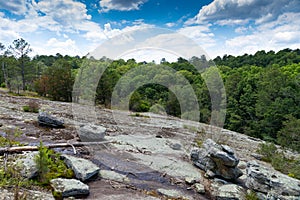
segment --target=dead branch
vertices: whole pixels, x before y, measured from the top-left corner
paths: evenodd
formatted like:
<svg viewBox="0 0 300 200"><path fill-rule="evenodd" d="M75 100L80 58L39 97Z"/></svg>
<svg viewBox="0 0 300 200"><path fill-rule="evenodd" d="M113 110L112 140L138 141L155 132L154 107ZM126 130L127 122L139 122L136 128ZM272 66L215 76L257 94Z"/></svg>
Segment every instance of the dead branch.
<svg viewBox="0 0 300 200"><path fill-rule="evenodd" d="M114 143L116 141L102 141L100 142L80 142L68 143L70 142L64 143L48 144L44 146L48 148L57 148L72 147L74 151L75 147L88 146L97 145L101 145L110 143ZM4 155L6 153L17 153L25 151L38 151L39 146L18 146L14 147L10 147L0 148L0 155Z"/></svg>

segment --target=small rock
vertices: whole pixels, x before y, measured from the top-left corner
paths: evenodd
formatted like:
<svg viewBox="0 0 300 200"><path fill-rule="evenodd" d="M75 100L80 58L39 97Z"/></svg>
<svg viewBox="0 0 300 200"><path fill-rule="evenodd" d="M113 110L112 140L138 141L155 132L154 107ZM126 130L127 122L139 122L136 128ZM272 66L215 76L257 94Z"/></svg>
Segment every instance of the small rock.
<svg viewBox="0 0 300 200"><path fill-rule="evenodd" d="M0 136L3 137L7 137L7 133L6 132L0 131Z"/></svg>
<svg viewBox="0 0 300 200"><path fill-rule="evenodd" d="M228 184L228 182L222 179L216 178L215 177L213 181L216 183L223 185Z"/></svg>
<svg viewBox="0 0 300 200"><path fill-rule="evenodd" d="M166 196L170 198L177 198L190 199L180 192L176 190L170 189L163 189L161 188L157 190L158 192L159 193Z"/></svg>
<svg viewBox="0 0 300 200"><path fill-rule="evenodd" d="M96 141L103 141L106 132L106 128L102 126L95 125L89 124L85 125L84 125L79 128L79 136L81 140L82 141L87 142L91 141L95 142Z"/></svg>
<svg viewBox="0 0 300 200"><path fill-rule="evenodd" d="M201 183L197 183L194 185L196 192L197 192L201 194L204 194L205 192L205 190L204 185L200 184Z"/></svg>
<svg viewBox="0 0 300 200"><path fill-rule="evenodd" d="M233 155L234 153L233 149L230 147L226 145L221 145L223 151L227 152L229 154Z"/></svg>
<svg viewBox="0 0 300 200"><path fill-rule="evenodd" d="M60 193L61 193L62 197L79 196L85 195L89 195L89 186L75 179L66 179L58 178L50 181L51 185L55 192Z"/></svg>
<svg viewBox="0 0 300 200"><path fill-rule="evenodd" d="M190 185L194 184L201 181L199 180L201 179L194 177L186 177L185 180L186 183Z"/></svg>
<svg viewBox="0 0 300 200"><path fill-rule="evenodd" d="M72 169L74 171L76 178L82 180L80 181L85 181L89 179L95 175L99 173L100 168L96 165L90 161L82 158L78 158L73 156L67 155L63 154L65 155L61 155L61 156L68 167Z"/></svg>
<svg viewBox="0 0 300 200"><path fill-rule="evenodd" d="M242 170L247 168L247 163L244 161L240 161L237 167L240 169L242 169Z"/></svg>
<svg viewBox="0 0 300 200"><path fill-rule="evenodd" d="M204 176L207 178L211 178L215 177L216 174L210 170L207 170Z"/></svg>
<svg viewBox="0 0 300 200"><path fill-rule="evenodd" d="M34 120L30 119L24 119L24 121L22 122L26 123L30 123Z"/></svg>
<svg viewBox="0 0 300 200"><path fill-rule="evenodd" d="M254 153L252 153L251 156L256 159L259 160L263 159L262 158L262 155Z"/></svg>
<svg viewBox="0 0 300 200"><path fill-rule="evenodd" d="M62 120L60 120L49 114L45 112L39 112L38 119L38 121L39 125L44 126L46 126L56 128L60 128L64 127L64 121Z"/></svg>
<svg viewBox="0 0 300 200"><path fill-rule="evenodd" d="M117 173L118 172L107 170L100 170L99 174L101 178L102 178L115 181L125 183L123 182L127 183L131 181L125 176L125 175Z"/></svg>
<svg viewBox="0 0 300 200"><path fill-rule="evenodd" d="M223 185L218 188L216 195L216 199L219 200L238 200L245 199L245 192L243 187L233 184L226 184L228 185Z"/></svg>
<svg viewBox="0 0 300 200"><path fill-rule="evenodd" d="M175 144L171 144L170 147L174 150L180 150L181 148L181 144L177 143L173 143Z"/></svg>

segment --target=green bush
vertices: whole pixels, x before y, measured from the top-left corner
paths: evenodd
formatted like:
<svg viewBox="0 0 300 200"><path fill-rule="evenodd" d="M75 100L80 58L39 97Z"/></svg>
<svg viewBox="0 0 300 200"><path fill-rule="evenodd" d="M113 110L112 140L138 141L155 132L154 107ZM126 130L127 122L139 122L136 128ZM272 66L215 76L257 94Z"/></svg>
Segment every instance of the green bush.
<svg viewBox="0 0 300 200"><path fill-rule="evenodd" d="M273 143L263 143L258 150L258 154L259 153L263 156L261 160L271 163L274 168L275 169L291 177L295 178L300 179L300 161L299 159L295 159L287 158L282 151L278 151L276 147Z"/></svg>
<svg viewBox="0 0 300 200"><path fill-rule="evenodd" d="M12 129L14 130L8 129L3 132L5 132L5 136L0 136L0 147L7 147L18 146L22 146L22 144L20 142L16 141L15 142L16 138L20 137L23 133L21 130L17 129Z"/></svg>
<svg viewBox="0 0 300 200"><path fill-rule="evenodd" d="M284 147L300 152L300 138L299 134L300 130L300 119L290 116L286 117L289 119L283 123L283 127L277 134L277 143Z"/></svg>
<svg viewBox="0 0 300 200"><path fill-rule="evenodd" d="M250 191L250 192L246 194L245 199L248 200L259 200L258 196L257 195L254 191Z"/></svg>
<svg viewBox="0 0 300 200"><path fill-rule="evenodd" d="M56 153L52 150L49 149L43 145L41 141L39 148L38 153L35 158L35 162L37 166L38 172L38 181L43 185L48 185L50 182L50 180L61 177L66 178L70 178L74 177L74 173L73 173L72 169L67 168L67 167L64 162L60 159L60 154Z"/></svg>
<svg viewBox="0 0 300 200"><path fill-rule="evenodd" d="M162 105L158 104L154 104L154 105L150 107L149 112L150 112L158 114L165 114L166 113L165 109Z"/></svg>
<svg viewBox="0 0 300 200"><path fill-rule="evenodd" d="M263 156L262 159L263 161L267 162L271 162L272 160L272 155L273 157L275 153L276 155L277 149L275 145L276 144L270 143L262 143L261 145L260 143L260 148L258 149L258 153L259 153Z"/></svg>
<svg viewBox="0 0 300 200"><path fill-rule="evenodd" d="M23 111L25 112L29 112L38 113L39 111L39 105L38 103L34 101L30 101L28 104L28 105L23 106Z"/></svg>

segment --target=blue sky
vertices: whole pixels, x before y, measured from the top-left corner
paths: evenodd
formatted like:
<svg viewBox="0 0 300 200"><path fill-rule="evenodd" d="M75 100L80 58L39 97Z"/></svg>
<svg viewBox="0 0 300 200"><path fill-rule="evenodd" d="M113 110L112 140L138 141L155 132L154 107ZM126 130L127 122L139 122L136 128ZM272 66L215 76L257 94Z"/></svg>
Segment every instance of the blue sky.
<svg viewBox="0 0 300 200"><path fill-rule="evenodd" d="M8 46L13 40L21 37L30 43L33 50L32 54L63 54L83 56L92 51L104 42L124 33L145 28L161 28L168 29L172 32L183 35L196 43L212 58L226 54L241 55L245 53L252 54L259 50L273 50L277 51L286 48L296 49L300 47L300 0L294 0L166 0L8 0L0 2L0 42Z"/></svg>

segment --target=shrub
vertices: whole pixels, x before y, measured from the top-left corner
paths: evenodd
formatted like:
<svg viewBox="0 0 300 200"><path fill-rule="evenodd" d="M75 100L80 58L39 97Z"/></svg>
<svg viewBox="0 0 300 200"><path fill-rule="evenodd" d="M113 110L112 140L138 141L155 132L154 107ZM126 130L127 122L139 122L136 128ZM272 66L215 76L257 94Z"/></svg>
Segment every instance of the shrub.
<svg viewBox="0 0 300 200"><path fill-rule="evenodd" d="M260 143L260 148L258 149L258 153L259 153L263 156L262 159L262 160L266 162L270 162L272 161L272 157L277 151L277 150L276 146L272 143L262 143L261 145Z"/></svg>
<svg viewBox="0 0 300 200"><path fill-rule="evenodd" d="M14 194L14 199L27 199L27 193L23 191L22 193L20 189L21 188L26 188L31 189L34 184L34 182L23 177L20 173L20 167L17 163L11 162L5 163L4 159L10 159L11 157L9 158L7 157L3 159L3 160L0 166L0 187L3 188L8 188L12 190Z"/></svg>
<svg viewBox="0 0 300 200"><path fill-rule="evenodd" d="M291 159L286 157L282 151L278 151L276 147L273 143L264 143L266 144L261 144L259 150L258 148L258 153L259 153L263 156L262 159L263 160L267 162L271 163L274 168L275 169L294 178L300 179L300 160L298 159Z"/></svg>
<svg viewBox="0 0 300 200"><path fill-rule="evenodd" d="M0 136L0 146L3 147L19 146L23 145L19 142L15 141L16 139L16 138L20 137L23 133L18 129L12 129L14 130L7 129L6 131L5 129L5 133L4 136Z"/></svg>
<svg viewBox="0 0 300 200"><path fill-rule="evenodd" d="M258 196L257 195L254 191L250 191L250 192L246 194L245 199L248 200L259 200Z"/></svg>
<svg viewBox="0 0 300 200"><path fill-rule="evenodd" d="M42 142L40 142L40 147L39 145L38 153L35 158L35 162L38 170L38 181L43 185L48 185L50 182L50 180L61 177L66 178L70 178L74 177L74 174L72 170L67 168L67 167L64 162L60 159L60 154L56 153L52 150L51 150L44 146Z"/></svg>
<svg viewBox="0 0 300 200"><path fill-rule="evenodd" d="M300 130L300 119L290 116L288 116L288 119L282 124L284 125L282 129L277 133L277 142L282 146L300 152L300 138L299 134Z"/></svg>
<svg viewBox="0 0 300 200"><path fill-rule="evenodd" d="M23 106L23 111L25 112L29 112L38 113L39 109L39 104L36 102L32 100L33 101L29 101L28 105Z"/></svg>
<svg viewBox="0 0 300 200"><path fill-rule="evenodd" d="M154 104L154 105L150 107L149 112L151 112L157 114L163 114L161 115L166 114L165 108L161 105L159 104Z"/></svg>

